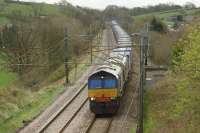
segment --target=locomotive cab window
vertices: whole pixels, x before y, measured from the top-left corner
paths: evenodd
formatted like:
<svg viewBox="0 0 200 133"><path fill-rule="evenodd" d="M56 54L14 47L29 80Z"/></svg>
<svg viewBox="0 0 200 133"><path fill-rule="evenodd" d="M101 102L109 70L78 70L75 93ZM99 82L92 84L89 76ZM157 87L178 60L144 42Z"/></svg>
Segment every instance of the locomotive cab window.
<svg viewBox="0 0 200 133"><path fill-rule="evenodd" d="M110 73L102 71L99 72L94 74L89 78L88 83L88 88L91 89L106 89L117 88L118 84L118 82L115 76Z"/></svg>
<svg viewBox="0 0 200 133"><path fill-rule="evenodd" d="M90 80L88 83L88 87L91 88L102 88L102 80L98 79L100 80Z"/></svg>
<svg viewBox="0 0 200 133"><path fill-rule="evenodd" d="M117 87L117 83L116 80L112 79L105 79L103 83L105 84L103 84L104 88L116 88Z"/></svg>

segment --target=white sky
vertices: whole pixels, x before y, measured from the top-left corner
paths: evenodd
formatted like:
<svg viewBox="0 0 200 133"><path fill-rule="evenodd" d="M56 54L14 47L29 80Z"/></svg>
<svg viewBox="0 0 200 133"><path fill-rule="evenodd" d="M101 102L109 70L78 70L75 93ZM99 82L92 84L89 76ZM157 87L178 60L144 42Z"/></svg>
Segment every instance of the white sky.
<svg viewBox="0 0 200 133"><path fill-rule="evenodd" d="M198 6L200 6L200 0L66 0L69 2L74 5L78 5L80 6L94 8L99 9L103 9L107 6L109 5L113 5L124 6L129 8L138 7L138 6L141 7L151 5L155 5L161 3L173 3L181 5L183 5L187 2L191 2L197 5ZM59 0L22 0L25 1L30 1L50 3L55 3L61 1Z"/></svg>

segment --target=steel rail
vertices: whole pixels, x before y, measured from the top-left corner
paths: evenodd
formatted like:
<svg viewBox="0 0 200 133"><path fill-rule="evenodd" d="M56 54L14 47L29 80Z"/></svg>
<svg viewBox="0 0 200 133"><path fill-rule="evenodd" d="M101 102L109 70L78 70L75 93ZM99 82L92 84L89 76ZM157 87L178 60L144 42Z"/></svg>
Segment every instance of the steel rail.
<svg viewBox="0 0 200 133"><path fill-rule="evenodd" d="M110 128L113 120L113 118L111 118L110 120L109 118L109 123L107 125L106 129L104 133L109 133Z"/></svg>
<svg viewBox="0 0 200 133"><path fill-rule="evenodd" d="M91 129L93 125L96 120L96 116L94 115L92 118L92 120L85 130L84 131L83 133L89 133L89 132Z"/></svg>
<svg viewBox="0 0 200 133"><path fill-rule="evenodd" d="M70 119L70 121L69 119L63 128L62 126L62 129L58 132L60 133L64 132L64 131L74 119L83 107L87 102L87 101L90 99L86 98L76 111L72 116Z"/></svg>
<svg viewBox="0 0 200 133"><path fill-rule="evenodd" d="M51 119L47 119L49 120L36 132L39 133L43 133L55 119L59 117L57 116L61 116L59 115L71 104L82 91L86 88L87 84L86 82L76 93L70 100L67 101L69 102L67 102L55 113L49 118Z"/></svg>
<svg viewBox="0 0 200 133"><path fill-rule="evenodd" d="M94 124L97 119L95 116L92 118L92 120L86 129L83 133L90 133L90 131ZM113 118L114 117L110 118L106 121L108 121L108 123L105 127L105 131L102 133L109 133L110 129L113 119Z"/></svg>

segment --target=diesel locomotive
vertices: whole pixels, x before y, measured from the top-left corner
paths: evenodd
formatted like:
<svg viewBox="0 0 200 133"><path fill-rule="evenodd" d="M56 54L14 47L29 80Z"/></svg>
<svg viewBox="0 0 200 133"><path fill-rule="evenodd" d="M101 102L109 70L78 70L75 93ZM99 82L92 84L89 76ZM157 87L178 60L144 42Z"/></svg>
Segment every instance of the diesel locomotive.
<svg viewBox="0 0 200 133"><path fill-rule="evenodd" d="M88 95L90 103L90 110L96 114L115 114L117 111L120 105L120 99L123 95L124 91L124 87L127 80L128 80L128 76L132 65L132 48L130 47L125 47L132 45L131 39L129 35L122 29L116 21L112 21L111 24L113 33L115 37L118 47L114 49L110 52L109 56L104 63L100 66L89 76L88 81Z"/></svg>

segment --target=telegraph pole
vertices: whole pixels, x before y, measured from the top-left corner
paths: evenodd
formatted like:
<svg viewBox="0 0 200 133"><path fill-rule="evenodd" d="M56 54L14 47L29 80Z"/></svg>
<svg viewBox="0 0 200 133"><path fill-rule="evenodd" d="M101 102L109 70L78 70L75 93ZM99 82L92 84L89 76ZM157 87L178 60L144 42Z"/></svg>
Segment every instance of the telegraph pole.
<svg viewBox="0 0 200 133"><path fill-rule="evenodd" d="M149 28L149 24L147 24L149 23L145 24L145 28L144 39L144 63L146 69L146 65L147 67L148 65L148 58L149 44L149 34L148 36ZM145 72L144 77L145 75L144 79L146 80L144 80L146 83L147 72L146 74L146 70L145 68L144 70Z"/></svg>
<svg viewBox="0 0 200 133"><path fill-rule="evenodd" d="M69 73L68 68L68 37L67 28L65 28L64 31L64 58L65 72L66 79L65 84L67 85L69 82L69 78L68 77Z"/></svg>
<svg viewBox="0 0 200 133"><path fill-rule="evenodd" d="M90 52L91 56L90 61L91 59L91 65L93 61L93 52L92 39L91 34L92 36L92 25L90 25L89 30L89 39L90 43L89 41L90 45Z"/></svg>
<svg viewBox="0 0 200 133"><path fill-rule="evenodd" d="M148 59L147 61L148 56L149 42L149 38L148 34L149 30L149 24L147 24L149 23L145 24L145 28L146 32L145 30L144 41L144 48L145 62L145 66L149 65L148 64Z"/></svg>

